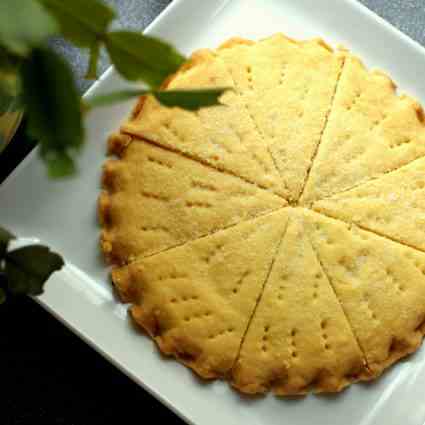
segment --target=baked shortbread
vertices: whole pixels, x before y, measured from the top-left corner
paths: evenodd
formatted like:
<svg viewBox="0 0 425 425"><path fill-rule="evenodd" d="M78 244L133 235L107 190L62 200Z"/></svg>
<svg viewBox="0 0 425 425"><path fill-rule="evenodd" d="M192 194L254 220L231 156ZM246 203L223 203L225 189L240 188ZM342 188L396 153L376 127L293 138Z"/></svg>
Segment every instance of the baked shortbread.
<svg viewBox="0 0 425 425"><path fill-rule="evenodd" d="M230 87L221 97L221 105L192 112L162 106L151 96L142 97L129 118L109 140L109 152L117 157L105 162L99 206L102 251L112 267L112 281L122 301L128 304L132 319L152 338L163 353L177 359L205 379L223 378L241 392L252 394L272 391L279 395L297 395L311 392L337 392L355 382L374 379L399 359L419 349L425 332L425 128L422 108L413 98L397 94L394 82L381 71L370 71L348 50L334 50L320 39L299 42L279 34L256 42L237 38L231 39L217 49L196 51L190 60L164 82L163 89Z"/></svg>

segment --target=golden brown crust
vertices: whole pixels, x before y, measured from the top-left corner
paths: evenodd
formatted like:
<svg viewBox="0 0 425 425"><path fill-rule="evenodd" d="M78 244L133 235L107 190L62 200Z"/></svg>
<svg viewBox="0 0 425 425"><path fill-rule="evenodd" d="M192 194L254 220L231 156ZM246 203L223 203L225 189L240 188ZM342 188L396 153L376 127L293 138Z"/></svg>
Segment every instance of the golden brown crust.
<svg viewBox="0 0 425 425"><path fill-rule="evenodd" d="M232 376L231 385L236 389L242 393L251 395L264 394L271 391L278 396L303 396L312 393L318 394L325 393L339 393L354 383L375 379L376 377L368 371L366 365L359 363L354 364L352 369L347 371L344 376L336 376L332 371L320 370L311 378L307 380L301 376L289 379L289 365L284 363L279 366L268 368L264 375L264 379L259 380L255 374L251 375L241 370L241 363L236 363L232 371Z"/></svg>
<svg viewBox="0 0 425 425"><path fill-rule="evenodd" d="M312 40L314 40L317 44L321 46L325 49L329 51L331 53L335 52L334 51L333 47L326 42L326 41L321 38L317 38Z"/></svg>
<svg viewBox="0 0 425 425"><path fill-rule="evenodd" d="M120 162L114 159L111 159L104 163L103 167L102 180L101 178L102 188L108 193L112 193L117 191L117 173Z"/></svg>
<svg viewBox="0 0 425 425"><path fill-rule="evenodd" d="M245 377L245 381L232 382L231 385L236 389L242 393L250 395L264 394L271 391L277 396L305 396L311 393L319 394L326 393L339 393L354 383L364 381L365 374L357 367L352 374L348 374L343 378L335 376L331 373L324 370L319 372L314 378L307 382L301 377L294 379L293 378L289 384L287 368L283 366L274 370L270 370L265 381L257 381L254 376L249 381L249 377ZM238 374L237 366L234 370L234 374Z"/></svg>
<svg viewBox="0 0 425 425"><path fill-rule="evenodd" d="M174 336L171 338L162 338L161 320L158 311L154 311L149 314L145 314L143 308L133 304L129 310L131 317L136 324L146 331L155 342L160 352L166 356L173 357L181 363L190 368L199 376L204 379L216 379L222 377L222 373L217 370L206 367L206 365L199 361L202 351L198 344L194 343L190 337L186 335Z"/></svg>
<svg viewBox="0 0 425 425"><path fill-rule="evenodd" d="M110 194L113 190L114 186L114 179L112 170L114 161L110 160L104 164L102 176L102 187L103 189L98 198L97 211L98 221L102 228L99 241L100 243L100 247L106 261L110 264L115 264L116 262L113 251L113 236L110 230L113 224L113 221L111 217L111 201Z"/></svg>
<svg viewBox="0 0 425 425"><path fill-rule="evenodd" d="M397 89L397 86L393 79L385 72L379 69L374 69L370 72L372 76L373 75L376 75L380 77L381 77L382 80L386 81L387 85L391 88L392 92L395 93ZM364 67L364 65L362 62L362 66ZM360 59L359 60L361 63Z"/></svg>
<svg viewBox="0 0 425 425"><path fill-rule="evenodd" d="M371 373L368 377L364 379L365 381L378 378L390 367L400 360L416 352L420 347L423 341L425 335L422 329L415 332L410 336L409 340L393 338L388 349L388 356L385 360L375 363L370 363L369 366Z"/></svg>
<svg viewBox="0 0 425 425"><path fill-rule="evenodd" d="M120 262L114 257L113 252L113 239L111 235L108 231L104 230L102 230L100 234L100 246L104 256L105 261L109 264L117 264Z"/></svg>
<svg viewBox="0 0 425 425"><path fill-rule="evenodd" d="M142 111L147 98L149 97L146 95L144 95L140 97L137 103L134 107L130 115L130 120L133 120L137 118Z"/></svg>
<svg viewBox="0 0 425 425"><path fill-rule="evenodd" d="M98 215L99 223L103 226L108 226L110 222L109 211L109 197L107 192L106 191L102 191L98 199Z"/></svg>
<svg viewBox="0 0 425 425"><path fill-rule="evenodd" d="M113 264L116 262L114 258L113 251L113 238L111 234L108 229L109 229L111 225L110 208L110 200L109 195L107 191L102 191L98 199L98 205L97 212L99 222L102 227L99 240L100 247L105 259L108 264Z"/></svg>
<svg viewBox="0 0 425 425"><path fill-rule="evenodd" d="M132 283L131 270L130 268L116 268L118 267L112 269L111 275L111 279L113 283L115 289L118 295L122 302L129 303L136 303L139 298L139 294L136 286Z"/></svg>
<svg viewBox="0 0 425 425"><path fill-rule="evenodd" d="M400 99L408 102L415 111L418 121L423 125L425 125L424 118L424 112L423 107L418 101L418 100L410 96L404 94L400 96Z"/></svg>
<svg viewBox="0 0 425 425"><path fill-rule="evenodd" d="M108 154L110 155L114 155L120 157L123 152L127 146L131 143L132 138L129 136L122 133L113 132L109 137L107 142L108 150Z"/></svg>
<svg viewBox="0 0 425 425"><path fill-rule="evenodd" d="M234 46L245 45L250 46L255 44L253 41L239 37L232 37L220 45L217 50L219 50L231 48L236 47Z"/></svg>

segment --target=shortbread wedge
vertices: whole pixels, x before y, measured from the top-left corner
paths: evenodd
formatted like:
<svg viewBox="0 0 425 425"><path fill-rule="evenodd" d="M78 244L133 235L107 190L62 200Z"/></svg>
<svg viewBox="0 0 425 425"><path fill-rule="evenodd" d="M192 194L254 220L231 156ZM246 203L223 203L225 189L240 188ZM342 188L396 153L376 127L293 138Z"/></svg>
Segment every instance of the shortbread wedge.
<svg viewBox="0 0 425 425"><path fill-rule="evenodd" d="M332 392L339 391L366 373L366 369L363 355L337 297L312 247L301 216L294 211L291 215L286 233L275 260L264 291L247 332L240 354L233 371L233 385L243 392L252 393L266 392L270 389L280 395L300 395L309 391L322 392Z"/></svg>
<svg viewBox="0 0 425 425"><path fill-rule="evenodd" d="M306 210L304 214L306 227L310 233L310 238L325 272L345 312L360 346L364 352L369 370L374 377L379 376L388 367L401 358L417 350L423 339L425 328L425 253L421 252L345 223Z"/></svg>
<svg viewBox="0 0 425 425"><path fill-rule="evenodd" d="M235 176L229 175L175 153L140 140L127 141L128 145L121 154L121 159L107 161L104 167L103 182L105 190L99 200L99 213L103 226L101 241L103 251L112 264L125 264L138 258L150 255L208 234L239 222L285 206L286 202L283 198ZM116 147L126 142L125 136L115 136L111 142Z"/></svg>
<svg viewBox="0 0 425 425"><path fill-rule="evenodd" d="M302 203L306 205L354 187L392 171L420 157L425 155L425 133L424 116L422 108L416 101L405 95L397 96L395 83L381 71L368 71L357 57L347 53L331 112L301 199Z"/></svg>
<svg viewBox="0 0 425 425"><path fill-rule="evenodd" d="M244 334L262 291L287 223L288 209L282 210L232 227L201 239L133 263L128 266L114 270L112 276L114 284L123 300L132 303L131 314L136 323L146 330L164 354L174 356L204 378L224 377L228 374L234 363Z"/></svg>

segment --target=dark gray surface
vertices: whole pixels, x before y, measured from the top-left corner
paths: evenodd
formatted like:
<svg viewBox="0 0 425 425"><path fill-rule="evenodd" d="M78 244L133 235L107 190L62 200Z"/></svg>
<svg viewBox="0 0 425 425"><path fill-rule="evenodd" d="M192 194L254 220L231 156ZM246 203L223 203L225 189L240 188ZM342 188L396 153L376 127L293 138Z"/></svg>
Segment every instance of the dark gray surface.
<svg viewBox="0 0 425 425"><path fill-rule="evenodd" d="M0 308L0 323L8 325L2 328L0 342L0 357L2 364L1 386L3 390L1 402L0 425L91 425L128 424L135 420L142 423L159 422L170 424L183 424L180 420L69 331L31 300L24 298L14 300ZM362 0L363 3L416 40L425 45L425 13L424 0ZM115 27L129 27L140 30L146 27L170 1L166 0L106 0L120 11ZM76 50L59 41L55 41L55 46L69 59L79 76L79 86L82 91L88 88L91 83L83 80L87 59ZM107 68L107 62L103 57L101 71Z"/></svg>
<svg viewBox="0 0 425 425"><path fill-rule="evenodd" d="M361 0L362 3L415 40L425 46L425 4L424 0Z"/></svg>

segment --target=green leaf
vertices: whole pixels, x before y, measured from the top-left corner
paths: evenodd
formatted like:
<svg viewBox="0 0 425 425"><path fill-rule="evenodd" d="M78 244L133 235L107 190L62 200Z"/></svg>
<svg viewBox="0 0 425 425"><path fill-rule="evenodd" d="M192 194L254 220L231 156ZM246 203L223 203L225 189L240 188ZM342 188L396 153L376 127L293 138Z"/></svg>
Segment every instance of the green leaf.
<svg viewBox="0 0 425 425"><path fill-rule="evenodd" d="M214 88L216 89L192 90L174 90L162 91L140 90L124 90L95 96L85 101L88 108L102 107L108 105L144 95L151 94L157 98L164 106L173 107L180 107L189 110L197 110L204 107L220 105L219 98L229 88Z"/></svg>
<svg viewBox="0 0 425 425"><path fill-rule="evenodd" d="M100 52L100 46L101 45L98 44L91 46L90 51L89 64L86 75L85 76L86 79L96 79L97 77L97 68Z"/></svg>
<svg viewBox="0 0 425 425"><path fill-rule="evenodd" d="M11 240L15 239L15 236L7 230L1 227L0 228L0 262L4 257L7 251L8 247L8 246Z"/></svg>
<svg viewBox="0 0 425 425"><path fill-rule="evenodd" d="M8 289L13 293L18 294L39 295L43 293L43 286L52 273L61 269L64 264L63 260L58 254L51 252L49 248L41 245L33 245L17 249L8 253L6 257L6 262L5 271L8 283Z"/></svg>
<svg viewBox="0 0 425 425"><path fill-rule="evenodd" d="M34 0L0 0L0 44L16 55L23 56L27 56L30 52L32 48L39 46L51 35L57 33L58 29L56 22L38 2Z"/></svg>
<svg viewBox="0 0 425 425"><path fill-rule="evenodd" d="M84 136L80 103L80 98L74 82L72 72L67 63L58 55L49 49L34 49L32 55L23 64L21 71L23 97L28 119L28 129L30 136L40 141L41 155L51 163L50 158L59 158L63 165L65 156L72 158L71 154L82 145ZM71 170L68 165L67 170Z"/></svg>
<svg viewBox="0 0 425 425"><path fill-rule="evenodd" d="M140 33L124 31L115 31L107 34L106 41L106 46L112 62L115 66L119 73L129 80L144 80L151 88L158 88L167 76L175 72L185 62L185 58L170 45L162 41L155 38L146 36Z"/></svg>
<svg viewBox="0 0 425 425"><path fill-rule="evenodd" d="M161 104L170 107L179 107L183 109L194 111L203 107L207 107L220 105L219 98L229 88L213 88L215 89L193 90L177 90L159 91L152 93Z"/></svg>
<svg viewBox="0 0 425 425"><path fill-rule="evenodd" d="M76 171L76 167L73 159L68 153L64 152L59 152L53 151L46 154L45 159L48 171L48 176L51 178L62 178L67 177L73 175Z"/></svg>
<svg viewBox="0 0 425 425"><path fill-rule="evenodd" d="M100 0L39 0L58 21L61 28L62 35L78 46L83 47L91 47L98 44L105 34L110 24L115 17L114 11Z"/></svg>

